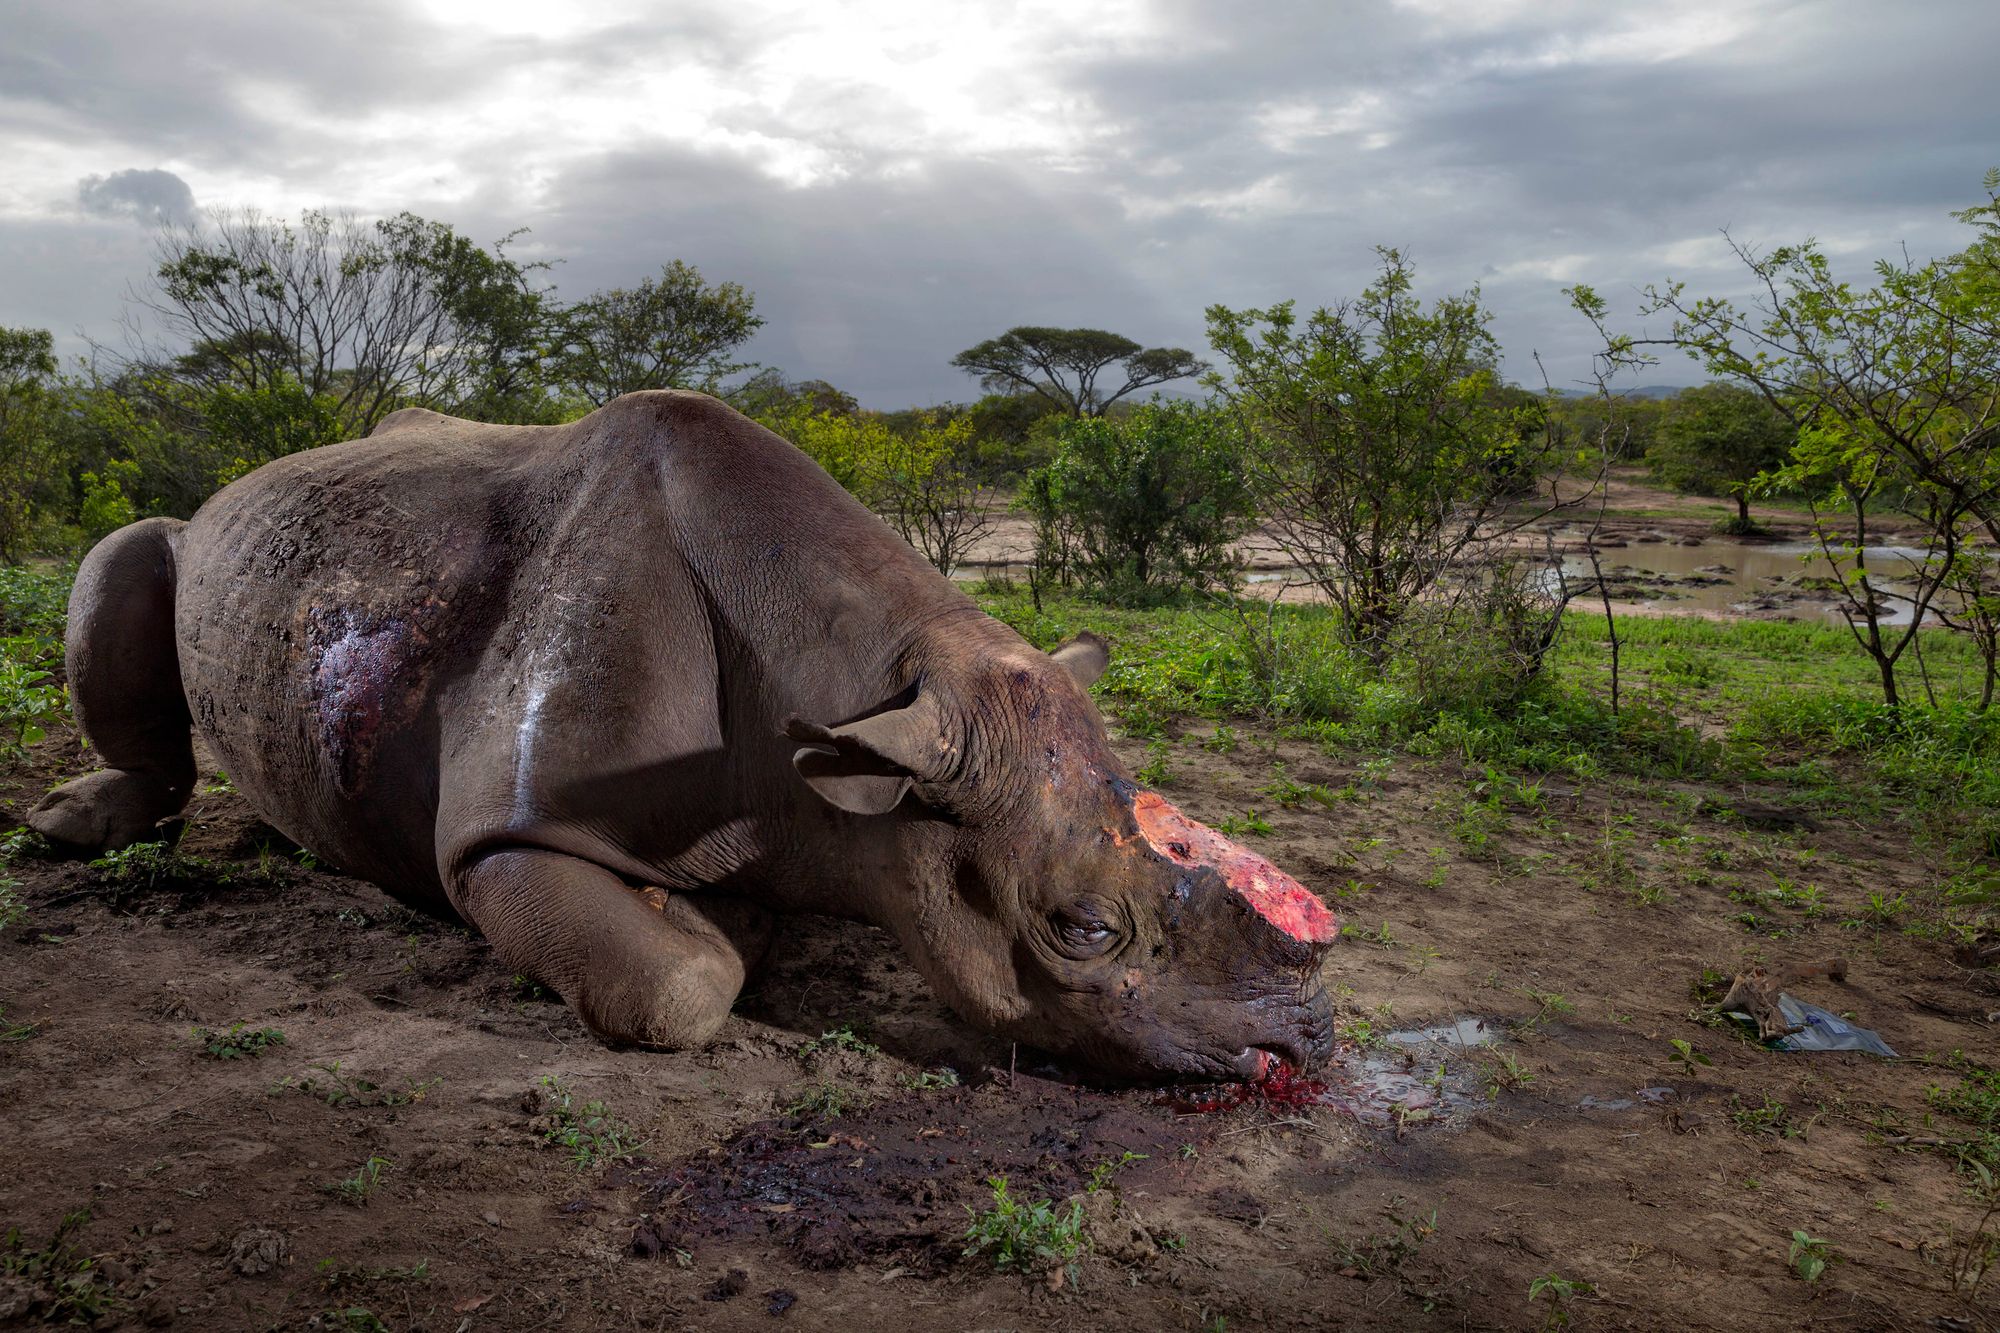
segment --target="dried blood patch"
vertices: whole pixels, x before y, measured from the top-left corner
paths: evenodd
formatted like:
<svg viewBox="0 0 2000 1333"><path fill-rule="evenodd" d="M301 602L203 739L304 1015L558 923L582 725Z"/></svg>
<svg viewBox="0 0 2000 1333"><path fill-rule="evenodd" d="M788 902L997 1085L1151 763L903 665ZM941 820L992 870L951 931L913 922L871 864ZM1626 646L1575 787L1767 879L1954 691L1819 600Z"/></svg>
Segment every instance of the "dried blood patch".
<svg viewBox="0 0 2000 1333"><path fill-rule="evenodd" d="M1265 859L1189 817L1153 791L1139 791L1133 800L1133 811L1142 835L1156 852L1182 865L1209 865L1265 919L1291 937L1309 943L1331 943L1339 931L1338 919L1314 894Z"/></svg>

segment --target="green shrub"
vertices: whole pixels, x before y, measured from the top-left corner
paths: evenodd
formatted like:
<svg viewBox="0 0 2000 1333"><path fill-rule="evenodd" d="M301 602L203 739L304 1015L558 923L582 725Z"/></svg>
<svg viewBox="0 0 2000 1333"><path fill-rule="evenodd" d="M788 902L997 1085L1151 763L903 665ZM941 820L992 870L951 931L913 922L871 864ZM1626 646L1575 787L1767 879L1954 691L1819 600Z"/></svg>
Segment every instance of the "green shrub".
<svg viewBox="0 0 2000 1333"><path fill-rule="evenodd" d="M1233 573L1235 558L1229 545L1250 524L1251 498L1243 473L1240 431L1231 417L1195 404L1154 401L1122 420L1080 418L1065 423L1049 465L1032 473L1022 499L1043 530L1057 534L1061 559L1087 586L1118 601L1143 602L1180 589L1222 581Z"/></svg>
<svg viewBox="0 0 2000 1333"><path fill-rule="evenodd" d="M993 1202L982 1211L967 1207L970 1224L965 1234L965 1258L987 1255L995 1268L1030 1272L1068 1266L1076 1260L1084 1246L1084 1215L1081 1200L1071 1200L1066 1208L1046 1200L1022 1202L1010 1196L1007 1176L995 1176L988 1180Z"/></svg>

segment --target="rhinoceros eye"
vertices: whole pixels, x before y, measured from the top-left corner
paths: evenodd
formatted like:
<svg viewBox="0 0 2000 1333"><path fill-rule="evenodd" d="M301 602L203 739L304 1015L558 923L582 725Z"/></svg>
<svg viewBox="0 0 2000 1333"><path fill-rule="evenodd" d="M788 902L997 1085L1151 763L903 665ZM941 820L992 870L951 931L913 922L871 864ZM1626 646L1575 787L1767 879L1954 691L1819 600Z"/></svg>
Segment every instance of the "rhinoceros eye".
<svg viewBox="0 0 2000 1333"><path fill-rule="evenodd" d="M1087 903L1077 903L1058 910L1051 918L1057 937L1065 952L1080 958L1094 957L1107 951L1117 940L1118 933L1099 910Z"/></svg>

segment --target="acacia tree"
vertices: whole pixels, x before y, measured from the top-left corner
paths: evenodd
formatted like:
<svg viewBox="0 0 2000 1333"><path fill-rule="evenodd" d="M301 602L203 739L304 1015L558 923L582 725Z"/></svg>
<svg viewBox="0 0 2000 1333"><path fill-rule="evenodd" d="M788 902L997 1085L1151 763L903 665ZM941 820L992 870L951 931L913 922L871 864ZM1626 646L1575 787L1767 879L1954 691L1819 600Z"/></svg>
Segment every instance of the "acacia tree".
<svg viewBox="0 0 2000 1333"><path fill-rule="evenodd" d="M1514 507L1522 495L1538 490L1552 446L1539 404L1524 406L1495 391L1498 350L1476 290L1425 307L1413 290L1414 270L1398 251L1379 248L1380 273L1358 298L1316 311L1301 324L1291 303L1237 312L1217 304L1207 311L1210 342L1227 367L1209 381L1239 410L1249 431L1248 467L1275 541L1342 613L1342 630L1353 646L1379 669L1407 612L1476 544L1494 542L1540 519L1564 501Z"/></svg>
<svg viewBox="0 0 2000 1333"><path fill-rule="evenodd" d="M1732 241L1756 292L1747 302L1689 296L1680 282L1645 289L1640 313L1672 316L1669 336L1643 339L1609 332L1607 304L1589 287L1572 288L1571 299L1605 337L1604 359L1614 366L1653 364L1652 347L1678 347L1714 375L1754 390L1792 425L1798 436L1791 464L1772 476L1802 489L1812 503L1815 539L1842 579L1845 617L1858 643L1875 661L1886 704L1901 705L1898 665L1947 587L1965 578L1967 545L1976 536L1989 552L2000 545L2000 358L2000 171L1987 176L1988 202L1954 215L1982 233L1965 252L1920 264L1907 256L1875 264L1875 285L1863 290L1838 278L1814 241L1760 253ZM1885 581L1870 519L1891 507L1919 524L1925 552L1893 569L1900 589ZM1986 698L1999 663L1988 654Z"/></svg>
<svg viewBox="0 0 2000 1333"><path fill-rule="evenodd" d="M1187 350L1176 348L1144 348L1128 338L1103 330L1020 326L957 354L950 364L976 377L989 392L1032 394L1072 417L1100 417L1111 404L1142 388L1201 374L1208 366ZM1108 394L1098 385L1101 376L1114 365L1123 369L1124 383Z"/></svg>
<svg viewBox="0 0 2000 1333"><path fill-rule="evenodd" d="M748 367L728 357L765 322L754 314L754 296L740 285L729 281L709 286L695 267L676 259L663 267L658 279L648 278L633 287L598 292L570 307L562 316L554 372L558 380L598 406L626 392L649 389L694 388L715 392L724 378Z"/></svg>
<svg viewBox="0 0 2000 1333"><path fill-rule="evenodd" d="M293 382L311 399L331 401L340 436L362 436L387 412L412 404L477 416L533 416L546 313L532 277L537 269L506 257L507 237L489 251L442 224L405 212L370 223L349 215L307 210L296 225L247 210L217 213L205 224L163 228L157 247L156 286L135 298L173 343L190 350L177 358L152 357L179 379L205 389L225 384L256 393Z"/></svg>
<svg viewBox="0 0 2000 1333"><path fill-rule="evenodd" d="M1737 502L1738 518L1723 529L1741 536L1757 531L1749 512L1749 498L1760 476L1787 463L1796 433L1791 423L1756 391L1734 383L1719 383L1688 389L1669 402L1646 456L1657 478L1679 492L1728 496Z"/></svg>

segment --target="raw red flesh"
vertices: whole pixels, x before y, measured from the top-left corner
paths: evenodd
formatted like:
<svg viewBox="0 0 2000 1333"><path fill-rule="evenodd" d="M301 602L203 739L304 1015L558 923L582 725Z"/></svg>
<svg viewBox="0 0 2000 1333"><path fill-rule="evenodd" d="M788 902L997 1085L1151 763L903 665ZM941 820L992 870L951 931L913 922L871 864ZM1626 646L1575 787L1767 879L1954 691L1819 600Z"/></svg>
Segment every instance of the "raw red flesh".
<svg viewBox="0 0 2000 1333"><path fill-rule="evenodd" d="M1316 896L1269 861L1194 820L1153 791L1139 791L1132 805L1141 834L1156 851L1181 865L1208 864L1267 921L1295 939L1311 943L1328 943L1335 939L1339 930L1337 918Z"/></svg>

